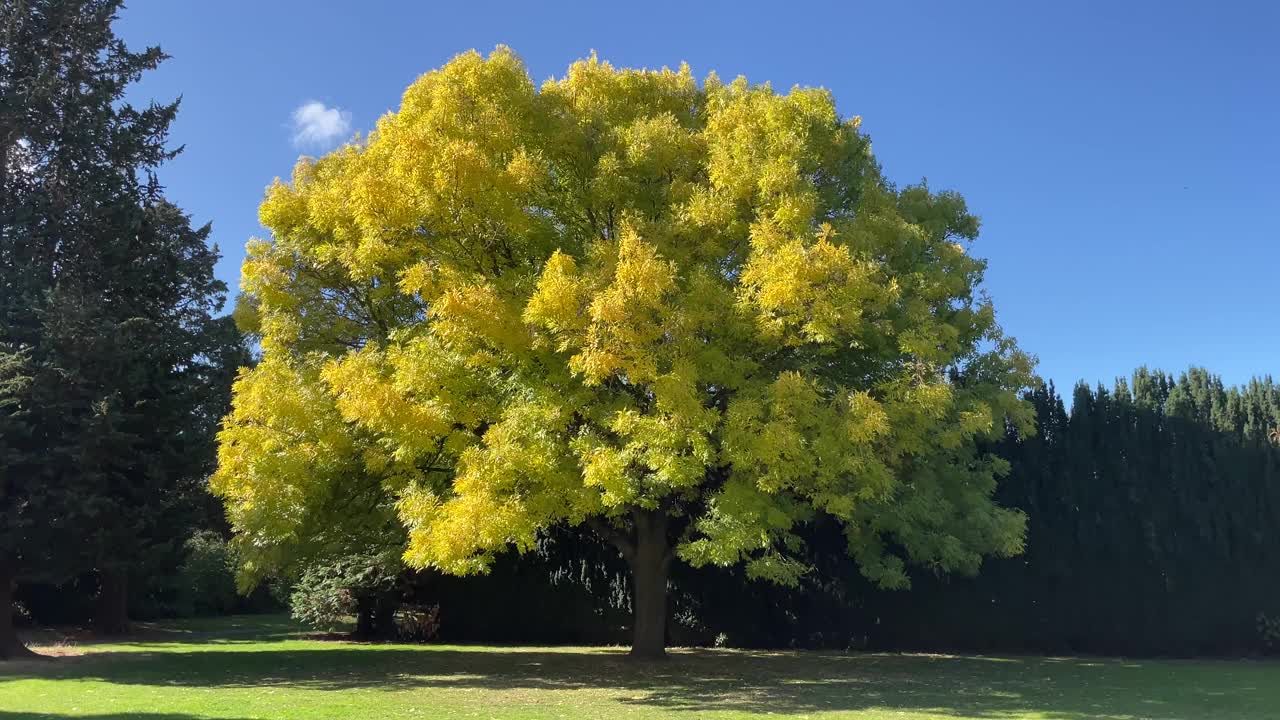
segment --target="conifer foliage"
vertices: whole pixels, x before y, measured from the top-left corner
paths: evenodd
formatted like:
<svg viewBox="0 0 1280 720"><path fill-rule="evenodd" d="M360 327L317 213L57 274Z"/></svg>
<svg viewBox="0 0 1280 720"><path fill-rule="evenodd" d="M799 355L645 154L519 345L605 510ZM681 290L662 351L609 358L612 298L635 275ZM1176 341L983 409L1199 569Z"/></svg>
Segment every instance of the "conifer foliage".
<svg viewBox="0 0 1280 720"><path fill-rule="evenodd" d="M819 513L837 519L861 571L883 586L904 586L908 560L948 570L975 571L984 554L1012 555L1022 548L1024 517L991 501L1006 462L976 449L977 440L1033 424L1030 409L1017 395L1030 379L1031 362L998 328L992 306L979 292L984 263L967 252L979 226L958 195L918 186L896 189L883 178L857 118L841 119L827 91L695 79L689 70L620 70L592 57L538 88L514 53L502 47L486 58L471 52L420 78L369 136L296 168L291 182L273 185L260 211L272 239L251 243L244 269L244 318L260 334L264 361L239 379L214 481L252 562L268 564L324 526L345 486L376 487L387 500L369 505L374 517L390 506L407 531L406 563L456 574L483 573L500 551L533 549L540 534L555 526L587 526L612 542L631 566L636 656L663 654L669 564L744 565L750 576L793 585L806 572L799 529Z"/></svg>
<svg viewBox="0 0 1280 720"><path fill-rule="evenodd" d="M225 401L215 387L227 368L242 359L239 336L229 321L215 319L226 289L212 274L217 252L207 244L209 228L192 229L188 218L163 198L153 170L175 153L166 146L167 130L177 110L177 102L140 108L123 101L127 87L165 58L158 47L132 52L111 31L118 0L4 0L0 5L0 459L0 656L20 652L8 616L12 584L17 577L56 579L89 569L96 570L101 585L98 627L105 631L121 630L127 622L128 577L140 561L187 530L202 478L211 468L213 423Z"/></svg>
<svg viewBox="0 0 1280 720"><path fill-rule="evenodd" d="M997 449L1012 462L1013 471L996 495L1002 503L1025 511L1029 517L1026 555L1015 559L993 561L973 580L929 582L928 591L877 603L891 627L879 639L890 646L1149 654L1249 653L1264 650L1258 617L1280 618L1280 449L1268 437L1280 420L1280 386L1263 377L1229 388L1218 377L1199 367L1177 376L1144 368L1110 387L1078 384L1073 390L1069 413L1052 385L1039 387L1029 398L1037 409L1041 432L1031 439L1012 434Z"/></svg>

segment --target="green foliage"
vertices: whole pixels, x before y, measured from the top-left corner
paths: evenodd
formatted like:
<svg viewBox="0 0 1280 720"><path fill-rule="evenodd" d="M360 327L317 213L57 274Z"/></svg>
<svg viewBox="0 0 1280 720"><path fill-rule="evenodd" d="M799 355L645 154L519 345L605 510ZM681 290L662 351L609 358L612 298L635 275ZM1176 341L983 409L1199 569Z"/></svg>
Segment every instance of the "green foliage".
<svg viewBox="0 0 1280 720"><path fill-rule="evenodd" d="M289 601L291 616L294 620L317 629L332 630L349 621L357 612L356 599L342 576L331 572L329 568L316 568L305 572L293 586Z"/></svg>
<svg viewBox="0 0 1280 720"><path fill-rule="evenodd" d="M1259 613L1257 617L1257 628L1263 645L1266 650L1270 652L1280 652L1280 616L1272 617L1264 613Z"/></svg>
<svg viewBox="0 0 1280 720"><path fill-rule="evenodd" d="M184 549L187 556L177 570L177 581L190 614L201 615L225 614L237 608L239 604L235 583L235 572L238 562L229 544L220 534L212 531L199 531L186 541Z"/></svg>
<svg viewBox="0 0 1280 720"><path fill-rule="evenodd" d="M1256 619L1259 609L1272 609L1280 590L1280 449L1267 436L1280 422L1280 387L1268 376L1231 388L1206 370L1194 368L1178 376L1142 368L1110 387L1075 386L1069 413L1053 386L1038 387L1030 396L1039 417L1040 432L1034 438L1012 434L995 448L1011 462L1011 473L998 492L998 501L1028 513L1027 552L1017 559L992 561L972 582L916 576L923 592L871 601L866 609L883 620L874 631L880 646L927 648L949 647L1128 654L1246 654L1262 650Z"/></svg>
<svg viewBox="0 0 1280 720"><path fill-rule="evenodd" d="M0 238L0 454L6 469L0 476L0 574L57 581L91 568L117 589L160 556L174 557L193 526L204 522L204 480L211 469L215 426L226 409L229 382L245 356L243 342L230 321L217 318L227 288L212 275L218 251L209 244L209 226L193 228L189 217L164 199L154 171L175 154L165 144L178 103L135 107L124 99L130 85L165 59L158 47L132 52L111 31L119 0L36 0L5 5L0 47Z"/></svg>
<svg viewBox="0 0 1280 720"><path fill-rule="evenodd" d="M361 612L362 605L396 591L401 566L396 557L383 554L356 554L308 567L293 586L290 601L292 618L315 628L332 630Z"/></svg>

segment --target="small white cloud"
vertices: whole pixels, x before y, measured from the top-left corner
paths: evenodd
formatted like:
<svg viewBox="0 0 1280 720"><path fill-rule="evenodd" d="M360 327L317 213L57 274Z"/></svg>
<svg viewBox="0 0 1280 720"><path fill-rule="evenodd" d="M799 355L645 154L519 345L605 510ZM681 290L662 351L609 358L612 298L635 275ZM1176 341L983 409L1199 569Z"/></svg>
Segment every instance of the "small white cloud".
<svg viewBox="0 0 1280 720"><path fill-rule="evenodd" d="M336 107L331 108L318 101L310 100L298 107L292 114L294 135L292 139L295 146L328 146L351 131L351 114Z"/></svg>

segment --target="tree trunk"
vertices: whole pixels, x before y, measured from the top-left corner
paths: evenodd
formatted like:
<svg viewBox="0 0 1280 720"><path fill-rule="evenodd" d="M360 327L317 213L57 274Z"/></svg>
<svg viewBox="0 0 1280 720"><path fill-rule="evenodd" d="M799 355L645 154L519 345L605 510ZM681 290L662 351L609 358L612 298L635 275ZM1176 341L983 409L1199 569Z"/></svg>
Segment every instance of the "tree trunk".
<svg viewBox="0 0 1280 720"><path fill-rule="evenodd" d="M13 621L13 598L14 574L12 566L6 558L0 558L0 660L32 658L37 656L31 651L18 639Z"/></svg>
<svg viewBox="0 0 1280 720"><path fill-rule="evenodd" d="M128 588L126 572L116 569L103 568L98 571L100 586L93 621L94 630L101 634L122 634L128 632L129 626L127 598Z"/></svg>
<svg viewBox="0 0 1280 720"><path fill-rule="evenodd" d="M398 631L395 620L395 615L399 605L399 598L394 593L386 593L377 597L373 621L373 629L374 637L381 640L395 640L398 636Z"/></svg>
<svg viewBox="0 0 1280 720"><path fill-rule="evenodd" d="M369 596L359 596L357 600L357 623L354 635L355 639L366 640L374 636L376 603L374 598Z"/></svg>
<svg viewBox="0 0 1280 720"><path fill-rule="evenodd" d="M635 540L628 558L632 574L633 644L630 654L633 658L649 660L665 659L668 572L671 558L671 549L668 537L668 516L662 511L637 511L633 514L635 525Z"/></svg>

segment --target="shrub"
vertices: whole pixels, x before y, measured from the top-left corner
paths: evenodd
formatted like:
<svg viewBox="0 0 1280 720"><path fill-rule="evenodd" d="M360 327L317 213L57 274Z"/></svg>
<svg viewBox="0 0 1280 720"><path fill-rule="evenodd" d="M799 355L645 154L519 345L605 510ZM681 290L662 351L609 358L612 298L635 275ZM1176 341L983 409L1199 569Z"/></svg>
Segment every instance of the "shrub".
<svg viewBox="0 0 1280 720"><path fill-rule="evenodd" d="M400 568L396 552L353 554L314 564L305 570L295 585L289 600L293 617L303 623L319 629L333 629L348 618L359 613L371 614L379 604L387 610L379 621L394 623L394 610L399 598L398 583ZM393 635L393 625L384 625L379 634Z"/></svg>
<svg viewBox="0 0 1280 720"><path fill-rule="evenodd" d="M235 611L242 603L237 595L235 581L236 558L231 547L221 535L213 531L203 530L195 533L185 544L186 555L178 570L179 605L183 614L206 615L224 614Z"/></svg>
<svg viewBox="0 0 1280 720"><path fill-rule="evenodd" d="M1271 617L1264 613L1259 613L1257 617L1257 623L1258 631L1264 647L1267 652L1280 652L1280 616Z"/></svg>
<svg viewBox="0 0 1280 720"><path fill-rule="evenodd" d="M413 605L402 607L396 615L399 639L416 642L427 642L436 638L440 629L439 612L439 605Z"/></svg>
<svg viewBox="0 0 1280 720"><path fill-rule="evenodd" d="M356 600L342 576L333 572L330 567L317 567L306 570L293 587L289 601L292 617L299 622L317 629L333 630L356 612Z"/></svg>

